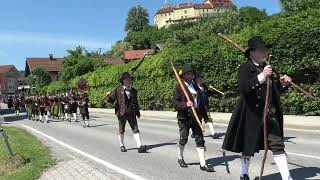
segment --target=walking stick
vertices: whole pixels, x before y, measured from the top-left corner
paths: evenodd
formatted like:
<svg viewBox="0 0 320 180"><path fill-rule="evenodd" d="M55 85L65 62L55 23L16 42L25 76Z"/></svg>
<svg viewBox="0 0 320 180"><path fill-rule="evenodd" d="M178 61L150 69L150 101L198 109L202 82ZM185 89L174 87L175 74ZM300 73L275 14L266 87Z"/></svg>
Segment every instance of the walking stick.
<svg viewBox="0 0 320 180"><path fill-rule="evenodd" d="M209 85L209 88L219 93L224 96L226 94L221 91L215 88L211 85Z"/></svg>
<svg viewBox="0 0 320 180"><path fill-rule="evenodd" d="M319 100L319 98L317 97L312 96L311 94L298 85L291 81L289 83L295 88L299 91L306 95L307 96L314 100ZM223 34L222 33L218 33L218 36L222 38L238 49L244 53L245 51L245 49L244 49L239 45L233 41ZM278 73L274 70L272 71L279 75L280 75L281 78L282 75Z"/></svg>
<svg viewBox="0 0 320 180"><path fill-rule="evenodd" d="M188 101L192 101L191 100L186 90L184 84L183 86L183 82L182 82L180 77L171 60L170 61L171 65L174 73L183 92ZM194 107L194 106L191 107L192 111L192 112L198 124L202 131L204 131L203 125L202 124L198 116L195 108Z"/></svg>
<svg viewBox="0 0 320 180"><path fill-rule="evenodd" d="M134 67L131 69L130 75L132 75L140 66L144 60L147 55L152 54L150 53L145 53L143 57L139 63ZM110 92L114 92L118 87L122 85L123 84L119 84L115 89L114 87L114 90ZM108 97L108 95L106 95L103 99L109 98Z"/></svg>
<svg viewBox="0 0 320 180"><path fill-rule="evenodd" d="M268 129L267 124L267 119L269 106L270 92L270 86L273 84L270 84L270 78L267 78L266 81L266 91L265 102L263 115L264 133L264 154L261 166L259 180L262 180L263 173L266 159L268 150L268 144L267 140L268 132L267 134ZM272 55L269 55L268 63L270 66L271 62Z"/></svg>

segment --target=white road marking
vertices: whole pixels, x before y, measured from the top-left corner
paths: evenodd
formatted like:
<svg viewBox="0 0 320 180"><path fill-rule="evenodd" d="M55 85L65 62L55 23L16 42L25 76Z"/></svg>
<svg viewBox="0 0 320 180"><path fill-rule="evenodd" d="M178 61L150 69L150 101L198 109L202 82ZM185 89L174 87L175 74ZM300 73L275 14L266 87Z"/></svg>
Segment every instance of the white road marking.
<svg viewBox="0 0 320 180"><path fill-rule="evenodd" d="M88 158L113 170L130 178L137 180L146 180L145 178L141 177L130 172L112 164L105 161L87 153L80 150L76 148L58 140L54 138L35 129L23 124L22 126L43 136L65 147Z"/></svg>
<svg viewBox="0 0 320 180"><path fill-rule="evenodd" d="M308 158L319 159L320 161L320 157L316 156L302 154L296 153L286 152L286 154L296 156ZM222 144L222 142L213 140L209 140L211 141L205 141L208 142L212 142L218 144Z"/></svg>

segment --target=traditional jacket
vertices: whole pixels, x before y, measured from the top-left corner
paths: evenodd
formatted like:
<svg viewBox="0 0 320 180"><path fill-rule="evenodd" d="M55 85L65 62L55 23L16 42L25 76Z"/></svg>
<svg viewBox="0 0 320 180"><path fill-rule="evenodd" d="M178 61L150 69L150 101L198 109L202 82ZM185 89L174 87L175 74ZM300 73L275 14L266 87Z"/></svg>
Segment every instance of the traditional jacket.
<svg viewBox="0 0 320 180"><path fill-rule="evenodd" d="M223 149L234 152L242 152L243 154L252 156L256 152L260 150L264 149L263 138L263 113L265 101L266 89L266 83L260 84L257 76L262 72L263 68L259 69L251 60L249 60L240 66L238 85L239 83L240 95L240 99L232 115L225 137L223 145ZM270 107L270 111L274 111L274 113L277 118L283 137L283 115L280 103L280 94L286 90L281 84L278 80L271 78L271 86Z"/></svg>

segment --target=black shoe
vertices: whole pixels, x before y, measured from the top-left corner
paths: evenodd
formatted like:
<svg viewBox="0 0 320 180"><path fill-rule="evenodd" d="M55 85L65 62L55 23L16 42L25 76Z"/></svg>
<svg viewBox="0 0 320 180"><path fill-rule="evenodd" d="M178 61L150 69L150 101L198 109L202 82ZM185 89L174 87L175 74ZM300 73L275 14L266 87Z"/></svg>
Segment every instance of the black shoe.
<svg viewBox="0 0 320 180"><path fill-rule="evenodd" d="M121 146L120 148L121 152L127 152L127 148L126 150L125 146Z"/></svg>
<svg viewBox="0 0 320 180"><path fill-rule="evenodd" d="M246 174L244 174L243 177L240 177L240 180L250 180L249 176Z"/></svg>
<svg viewBox="0 0 320 180"><path fill-rule="evenodd" d="M142 145L138 148L138 153L145 153L147 149L146 150L146 146Z"/></svg>
<svg viewBox="0 0 320 180"><path fill-rule="evenodd" d="M208 172L215 172L215 171L213 167L208 167L207 165L203 166L200 165L200 170Z"/></svg>
<svg viewBox="0 0 320 180"><path fill-rule="evenodd" d="M216 133L210 137L214 138L212 139L218 139L219 138L219 134Z"/></svg>
<svg viewBox="0 0 320 180"><path fill-rule="evenodd" d="M185 168L189 167L188 166L185 162L184 159L178 159L178 164L179 162L180 167Z"/></svg>

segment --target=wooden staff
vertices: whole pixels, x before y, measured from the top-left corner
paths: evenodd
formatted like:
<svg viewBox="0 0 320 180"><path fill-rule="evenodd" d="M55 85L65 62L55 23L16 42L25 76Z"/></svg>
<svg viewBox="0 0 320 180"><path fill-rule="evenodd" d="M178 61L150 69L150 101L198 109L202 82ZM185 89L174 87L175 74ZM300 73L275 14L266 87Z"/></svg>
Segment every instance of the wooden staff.
<svg viewBox="0 0 320 180"><path fill-rule="evenodd" d="M265 102L263 115L264 133L264 154L261 166L259 180L262 180L262 178L264 170L265 162L267 157L268 147L268 143L267 139L268 133L267 134L268 128L267 123L268 111L269 107L270 91L270 87L272 84L270 82L270 77L266 78L266 86L267 90L266 91ZM272 55L269 55L268 63L270 66L271 62Z"/></svg>
<svg viewBox="0 0 320 180"><path fill-rule="evenodd" d="M170 61L171 65L174 73L183 92L188 101L192 101L191 100L186 90L184 84L183 86L183 82L182 82L180 77L171 60ZM191 107L192 111L192 112L198 124L202 131L204 131L203 125L202 124L198 116L195 108L194 107L194 106Z"/></svg>
<svg viewBox="0 0 320 180"><path fill-rule="evenodd" d="M219 93L224 96L226 94L224 93L221 91L220 91L212 86L213 85L209 85L209 88Z"/></svg>
<svg viewBox="0 0 320 180"><path fill-rule="evenodd" d="M244 53L246 50L244 49L239 45L233 41L223 34L222 33L218 33L218 36L222 38L238 49ZM307 96L313 99L314 100L319 100L319 98L313 96L308 92L298 85L291 81L289 83L295 88L299 91L306 95ZM282 77L281 73L280 75L279 73L280 77ZM277 72L276 74L278 74Z"/></svg>

